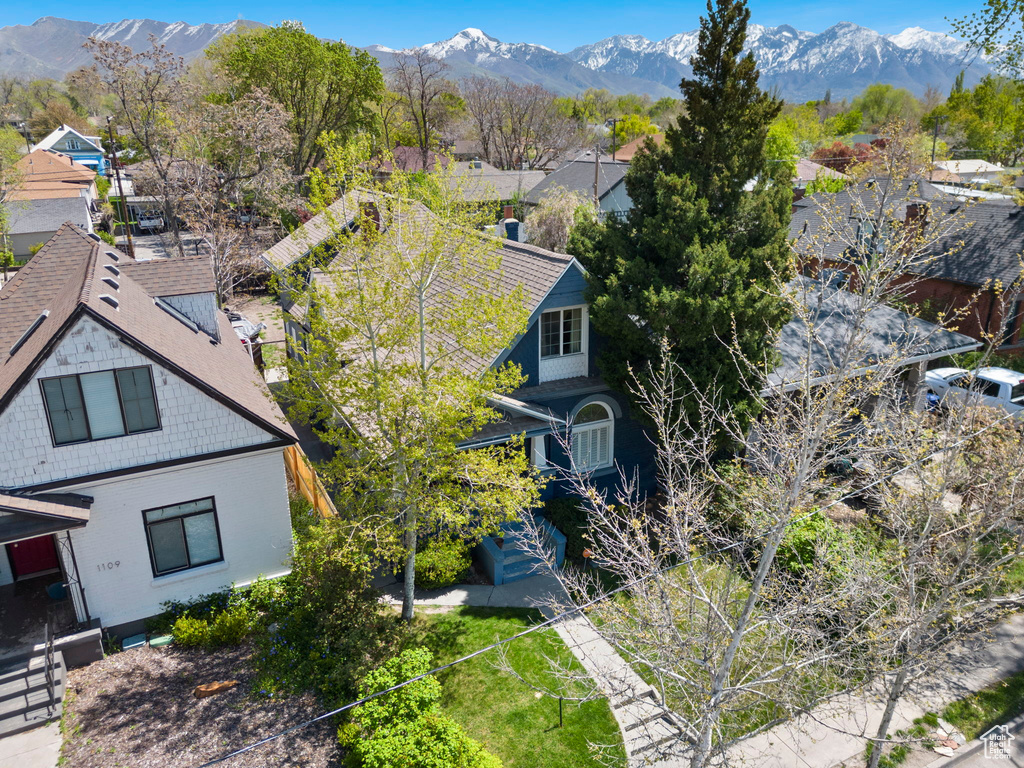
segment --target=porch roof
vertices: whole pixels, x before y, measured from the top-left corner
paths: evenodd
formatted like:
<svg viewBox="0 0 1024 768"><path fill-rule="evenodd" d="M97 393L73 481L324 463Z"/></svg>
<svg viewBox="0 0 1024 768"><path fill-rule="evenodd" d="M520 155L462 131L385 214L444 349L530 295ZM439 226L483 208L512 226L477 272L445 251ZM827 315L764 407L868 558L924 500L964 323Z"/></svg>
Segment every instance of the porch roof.
<svg viewBox="0 0 1024 768"><path fill-rule="evenodd" d="M48 534L85 526L89 519L92 498L70 494L54 494L29 497L0 493L0 545Z"/></svg>

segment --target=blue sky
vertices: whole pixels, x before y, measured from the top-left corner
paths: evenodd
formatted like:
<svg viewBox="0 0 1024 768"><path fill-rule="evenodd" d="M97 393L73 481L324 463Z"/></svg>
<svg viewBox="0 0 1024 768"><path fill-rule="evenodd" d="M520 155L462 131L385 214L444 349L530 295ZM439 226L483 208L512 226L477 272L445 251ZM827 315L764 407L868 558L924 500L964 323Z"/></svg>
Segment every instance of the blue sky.
<svg viewBox="0 0 1024 768"><path fill-rule="evenodd" d="M331 0L292 5L264 0L166 0L162 3L129 5L111 0L94 0L86 4L64 0L43 0L37 3L6 3L0 13L0 25L27 24L44 15L99 22L145 17L164 21L221 22L243 17L274 25L286 17L301 20L309 30L324 37L341 38L354 45L377 43L400 48L443 39L466 27L476 27L504 41L538 43L563 51L619 33L638 33L655 40L695 28L706 6L697 0L626 2L606 0L519 0L503 3L460 0L427 3L422 0L373 0L366 2ZM785 23L816 33L839 21L851 21L884 33L896 32L913 25L937 31L949 31L945 16L958 16L983 5L981 0L962 2L951 0L869 0L845 4L784 2L780 0L751 0L752 22L773 26Z"/></svg>

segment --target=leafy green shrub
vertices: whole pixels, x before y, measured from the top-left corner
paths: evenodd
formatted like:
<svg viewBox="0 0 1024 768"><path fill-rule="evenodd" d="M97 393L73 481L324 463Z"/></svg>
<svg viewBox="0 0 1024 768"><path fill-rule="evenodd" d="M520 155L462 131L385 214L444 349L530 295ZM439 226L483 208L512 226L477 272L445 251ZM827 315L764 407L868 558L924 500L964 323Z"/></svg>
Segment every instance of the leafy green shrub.
<svg viewBox="0 0 1024 768"><path fill-rule="evenodd" d="M35 255L44 247L45 243L43 242L39 242L29 246L29 251L33 257Z"/></svg>
<svg viewBox="0 0 1024 768"><path fill-rule="evenodd" d="M464 580L471 566L469 547L464 541L456 539L444 539L430 541L416 556L415 586L419 589L437 589L457 584Z"/></svg>
<svg viewBox="0 0 1024 768"><path fill-rule="evenodd" d="M185 647L202 647L208 644L210 633L210 626L206 620L186 616L182 616L173 622L172 633L176 644Z"/></svg>
<svg viewBox="0 0 1024 768"><path fill-rule="evenodd" d="M256 634L254 694L268 697L314 690L329 707L355 696L358 682L367 671L391 655L399 634L399 619L379 601L380 594L371 584L373 573L372 542L359 540L362 529L352 527L342 520L332 518L310 528L308 534L297 539L292 562L292 572L283 585L283 592L266 618L271 631Z"/></svg>
<svg viewBox="0 0 1024 768"><path fill-rule="evenodd" d="M116 239L112 233L102 230L98 230L96 234L100 237L103 242L111 246L117 247Z"/></svg>
<svg viewBox="0 0 1024 768"><path fill-rule="evenodd" d="M207 640L207 647L218 647L232 645L237 645L243 641L251 628L250 616L247 611L239 609L234 609L220 612L209 625Z"/></svg>
<svg viewBox="0 0 1024 768"><path fill-rule="evenodd" d="M818 513L790 524L778 551L776 563L794 575L798 575L813 567L819 566L835 572L854 558L870 556L869 545L864 535L857 530L851 530L834 522L825 515Z"/></svg>
<svg viewBox="0 0 1024 768"><path fill-rule="evenodd" d="M566 536L566 548L565 553L567 558L578 561L582 559L584 550L590 545L587 538L588 524L586 511L579 500L571 498L557 498L548 500L544 503L543 514L554 526Z"/></svg>
<svg viewBox="0 0 1024 768"><path fill-rule="evenodd" d="M767 485L767 479L751 473L743 464L742 460L735 460L716 467L721 481L716 483L709 512L712 523L719 525L732 534L739 537L762 532L766 529L766 521L758 518L755 511L761 509L760 505L752 503L752 499L763 499Z"/></svg>
<svg viewBox="0 0 1024 768"><path fill-rule="evenodd" d="M348 764L363 768L388 768L399 765L409 768L501 768L501 761L468 735L453 719L442 712L440 706L441 686L435 678L427 677L363 705L355 712L353 725L339 729L339 742L350 749ZM432 654L425 648L408 649L367 675L360 687L360 697L391 687L403 680L423 674L431 668Z"/></svg>
<svg viewBox="0 0 1024 768"><path fill-rule="evenodd" d="M315 523L317 518L310 501L300 494L289 494L289 503L291 522L293 531L297 537L305 534L309 527Z"/></svg>

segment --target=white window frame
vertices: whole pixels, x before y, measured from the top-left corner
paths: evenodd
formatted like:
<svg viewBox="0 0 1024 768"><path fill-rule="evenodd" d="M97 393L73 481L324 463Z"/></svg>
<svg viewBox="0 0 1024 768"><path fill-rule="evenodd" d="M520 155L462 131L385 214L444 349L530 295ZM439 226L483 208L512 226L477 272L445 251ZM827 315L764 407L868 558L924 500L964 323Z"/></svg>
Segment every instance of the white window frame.
<svg viewBox="0 0 1024 768"><path fill-rule="evenodd" d="M597 406L603 408L606 414L606 419L572 426L570 451L572 452L573 468L577 473L585 473L612 466L614 462L614 437L615 415L611 407L606 403L596 400L584 404L577 413L590 406ZM592 444L595 438L600 442L600 432L607 430L606 436L607 454L604 461L581 461L577 453L577 440L585 438Z"/></svg>
<svg viewBox="0 0 1024 768"><path fill-rule="evenodd" d="M588 351L588 316L586 304L577 305L547 309L543 311L538 319L538 352L540 361L547 361L572 357L580 355L586 355ZM561 328L564 321L564 312L571 311L580 309L581 323L581 346L579 352L566 353L562 351L564 343ZM543 356L543 316L555 312L560 313L560 326L559 353L547 356Z"/></svg>

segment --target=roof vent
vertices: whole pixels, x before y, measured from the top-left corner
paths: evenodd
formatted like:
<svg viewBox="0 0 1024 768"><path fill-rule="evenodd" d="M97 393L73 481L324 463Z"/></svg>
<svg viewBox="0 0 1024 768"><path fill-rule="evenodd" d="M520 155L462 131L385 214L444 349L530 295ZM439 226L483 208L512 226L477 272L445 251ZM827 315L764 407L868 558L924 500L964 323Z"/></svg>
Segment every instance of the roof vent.
<svg viewBox="0 0 1024 768"><path fill-rule="evenodd" d="M15 354L49 315L49 310L43 310L36 319L22 335L12 346L9 353L11 355Z"/></svg>
<svg viewBox="0 0 1024 768"><path fill-rule="evenodd" d="M112 287L115 291L119 291L119 282L115 278L111 277L104 277L103 282Z"/></svg>
<svg viewBox="0 0 1024 768"><path fill-rule="evenodd" d="M98 298L111 306L117 310L119 306L119 302L117 298L109 294L101 294Z"/></svg>
<svg viewBox="0 0 1024 768"><path fill-rule="evenodd" d="M155 298L154 303L170 315L197 334L200 330L197 324L171 305L160 298Z"/></svg>
<svg viewBox="0 0 1024 768"><path fill-rule="evenodd" d="M109 271L115 276L120 276L120 270L116 266L108 264L104 267Z"/></svg>
<svg viewBox="0 0 1024 768"><path fill-rule="evenodd" d="M93 233L89 233L89 235L88 236L98 242L101 242L101 239L97 234Z"/></svg>
<svg viewBox="0 0 1024 768"><path fill-rule="evenodd" d="M109 251L105 251L105 254L113 260L115 261L119 261L119 257L117 253L113 251L107 250Z"/></svg>

